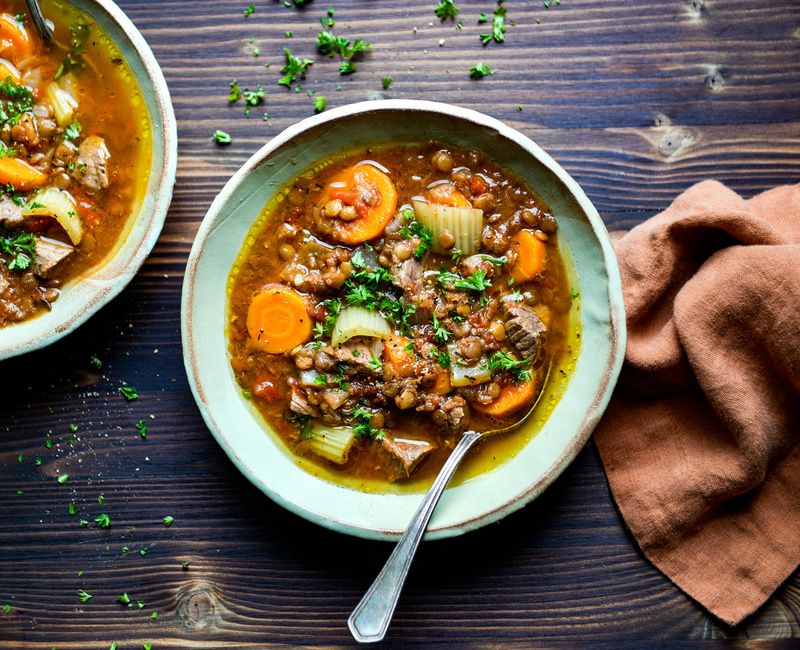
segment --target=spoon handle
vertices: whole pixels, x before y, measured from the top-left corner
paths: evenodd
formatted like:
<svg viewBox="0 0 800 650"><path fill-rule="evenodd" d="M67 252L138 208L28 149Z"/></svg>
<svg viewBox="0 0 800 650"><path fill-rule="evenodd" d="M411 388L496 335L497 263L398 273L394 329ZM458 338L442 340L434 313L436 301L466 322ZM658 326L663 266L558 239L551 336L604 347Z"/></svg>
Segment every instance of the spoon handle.
<svg viewBox="0 0 800 650"><path fill-rule="evenodd" d="M32 18L33 22L40 37L44 41L49 43L52 39L52 35L49 29L46 21L44 17L40 6L38 0L25 0Z"/></svg>
<svg viewBox="0 0 800 650"><path fill-rule="evenodd" d="M348 626L355 640L362 643L380 642L385 636L415 554L435 508L445 488L464 457L473 444L481 438L481 434L473 431L466 431L441 469L404 533L380 573L348 619Z"/></svg>

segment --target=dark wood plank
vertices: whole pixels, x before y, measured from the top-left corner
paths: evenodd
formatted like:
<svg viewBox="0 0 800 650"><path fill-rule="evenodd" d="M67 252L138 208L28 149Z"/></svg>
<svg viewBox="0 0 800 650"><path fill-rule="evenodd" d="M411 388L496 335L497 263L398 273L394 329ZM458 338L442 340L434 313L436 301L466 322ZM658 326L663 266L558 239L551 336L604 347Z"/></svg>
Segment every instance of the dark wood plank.
<svg viewBox="0 0 800 650"><path fill-rule="evenodd" d="M127 290L85 326L48 350L0 364L0 604L12 604L12 614L0 615L0 648L105 648L115 639L122 648L139 648L146 641L159 648L261 647L276 643L348 644L345 618L384 560L390 547L322 531L271 503L237 473L202 424L186 384L180 351L179 306L183 267L197 226L216 192L235 169L275 133L312 112L310 97L275 86L284 46L312 59L318 19L329 3L313 2L304 10L258 0L256 14L245 20L242 5L225 0L126 0L120 4L143 31L164 68L174 99L181 137L179 179L166 228L151 258ZM461 2L464 29L438 23L429 2L414 7L398 0L332 0L340 33L368 38L375 46L352 77L339 77L333 61L317 60L303 87L328 96L330 106L386 96L448 101L488 112L535 138L577 178L613 230L628 228L668 205L674 196L699 178L716 177L745 195L800 178L800 5L791 0L752 4L749 0L616 2L567 0L552 8L510 0L508 41L482 49L474 18L493 4L475 0ZM748 623L733 630L717 624L643 559L614 509L595 451L591 444L541 499L503 522L463 538L424 545L402 600L390 635L395 644L568 642L613 647L624 641L654 640L679 647L689 639L800 636L800 576L796 575ZM231 79L267 86L268 123L225 104ZM480 83L468 80L468 67L481 60L499 71ZM232 132L235 144L223 150L209 140L215 127ZM116 391L125 381L138 387L141 399L127 404ZM146 602L144 609L121 607L114 599L123 592ZM112 516L112 528L101 531L92 521L102 511ZM141 418L151 427L147 441L139 438L134 425ZM80 425L72 446L66 444L70 422ZM83 606L75 594L80 587L94 596ZM105 362L99 372L87 362L94 353ZM383 75L395 78L388 92L380 88ZM72 477L64 486L55 481L59 471ZM82 510L74 517L66 511L71 500ZM168 513L177 519L169 529L160 520ZM262 54L251 57L250 35Z"/></svg>

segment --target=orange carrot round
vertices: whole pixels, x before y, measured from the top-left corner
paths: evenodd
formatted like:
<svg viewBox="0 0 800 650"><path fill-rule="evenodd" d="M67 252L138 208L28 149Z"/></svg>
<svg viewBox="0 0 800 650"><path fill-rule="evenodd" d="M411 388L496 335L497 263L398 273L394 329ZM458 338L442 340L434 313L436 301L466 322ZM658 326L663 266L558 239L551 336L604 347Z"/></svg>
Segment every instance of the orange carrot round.
<svg viewBox="0 0 800 650"><path fill-rule="evenodd" d="M0 185L12 184L17 191L25 191L42 187L47 182L48 176L33 167L24 161L13 157L0 158Z"/></svg>
<svg viewBox="0 0 800 650"><path fill-rule="evenodd" d="M308 340L312 332L312 319L308 313L306 299L293 289L277 284L273 284L266 287L254 296L248 309L247 320L248 333L256 346L267 353L276 354L285 353Z"/></svg>
<svg viewBox="0 0 800 650"><path fill-rule="evenodd" d="M477 403L473 403L473 407L480 412L495 417L502 417L513 413L528 405L534 397L536 392L537 383L535 378L525 382L506 386L502 389L500 394L495 400L488 404L484 405Z"/></svg>
<svg viewBox="0 0 800 650"><path fill-rule="evenodd" d="M453 207L472 207L470 203L462 193L457 189L453 183L447 182L436 185L427 190L427 194L428 198L431 203Z"/></svg>
<svg viewBox="0 0 800 650"><path fill-rule="evenodd" d="M544 271L546 264L547 248L546 244L535 237L534 233L530 230L522 230L513 237L517 244L518 259L511 271L511 274L517 282L525 282L533 279Z"/></svg>
<svg viewBox="0 0 800 650"><path fill-rule="evenodd" d="M410 342L409 338L399 335L392 335L384 341L384 356L388 363L392 366L396 376L403 378L410 377L413 373L413 364L416 357L414 353L407 351L407 347Z"/></svg>
<svg viewBox="0 0 800 650"><path fill-rule="evenodd" d="M0 54L11 54L18 61L23 59L30 55L32 51L32 42L28 35L24 25L20 24L10 13L2 13L0 16Z"/></svg>
<svg viewBox="0 0 800 650"><path fill-rule="evenodd" d="M390 177L372 164L361 163L342 171L331 179L323 195L323 204L335 198L356 208L356 218L348 221L335 217L331 217L330 234L341 243L356 245L379 236L395 214L397 203L397 191Z"/></svg>

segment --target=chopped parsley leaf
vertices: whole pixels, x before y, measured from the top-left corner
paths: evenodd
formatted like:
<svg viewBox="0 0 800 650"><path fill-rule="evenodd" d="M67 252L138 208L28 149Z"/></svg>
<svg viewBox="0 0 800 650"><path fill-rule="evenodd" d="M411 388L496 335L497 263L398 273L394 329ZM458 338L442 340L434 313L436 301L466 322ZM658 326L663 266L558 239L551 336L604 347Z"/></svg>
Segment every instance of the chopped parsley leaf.
<svg viewBox="0 0 800 650"><path fill-rule="evenodd" d="M255 90L251 90L246 88L243 94L245 106L256 106L263 102L266 93L262 85L258 84Z"/></svg>
<svg viewBox="0 0 800 650"><path fill-rule="evenodd" d="M492 285L491 280L486 277L486 272L482 269L478 269L467 278L464 278L454 273L446 272L440 274L438 280L441 285L448 289L452 288L456 290L471 291L481 292Z"/></svg>
<svg viewBox="0 0 800 650"><path fill-rule="evenodd" d="M57 482L62 485L66 483L69 479L69 475L67 474L62 474L57 477Z"/></svg>
<svg viewBox="0 0 800 650"><path fill-rule="evenodd" d="M383 368L383 363L376 355L372 354L370 359L367 365L373 370L379 370Z"/></svg>
<svg viewBox="0 0 800 650"><path fill-rule="evenodd" d="M102 361L96 356L91 356L89 359L89 363L93 366L98 369L102 367Z"/></svg>
<svg viewBox="0 0 800 650"><path fill-rule="evenodd" d="M144 420L139 420L135 425L135 426L139 433L142 439L146 439L148 432L148 428Z"/></svg>
<svg viewBox="0 0 800 650"><path fill-rule="evenodd" d="M400 231L401 236L408 239L415 237L419 238L420 242L415 249L414 254L417 259L421 259L429 249L433 243L433 233L431 229L419 222L413 221L403 227Z"/></svg>
<svg viewBox="0 0 800 650"><path fill-rule="evenodd" d="M305 440L312 438L312 420L311 416L297 413L292 413L289 418L297 428L300 439Z"/></svg>
<svg viewBox="0 0 800 650"><path fill-rule="evenodd" d="M498 371L506 371L511 373L517 381L524 382L528 381L532 378L529 369L531 362L529 359L516 359L504 351L497 351L489 359L489 368L490 372L494 373Z"/></svg>
<svg viewBox="0 0 800 650"><path fill-rule="evenodd" d="M392 83L393 79L391 76L384 76L382 79L382 86L384 90L388 89Z"/></svg>
<svg viewBox="0 0 800 650"><path fill-rule="evenodd" d="M443 22L449 18L455 20L459 13L460 9L455 3L454 0L441 0L438 5L434 8L434 12L439 19Z"/></svg>
<svg viewBox="0 0 800 650"><path fill-rule="evenodd" d="M492 31L489 33L480 34L479 37L484 47L493 41L500 43L505 42L505 30L506 32L505 18L507 10L504 6L500 5L493 11L492 27Z"/></svg>
<svg viewBox="0 0 800 650"><path fill-rule="evenodd" d="M78 590L77 594L79 599L82 604L84 604L91 600L93 596L82 589Z"/></svg>
<svg viewBox="0 0 800 650"><path fill-rule="evenodd" d="M327 98L323 95L319 95L314 98L313 103L315 113L319 113L325 110L327 103Z"/></svg>
<svg viewBox="0 0 800 650"><path fill-rule="evenodd" d="M488 16L485 12L481 12L479 15L478 19L478 23L481 24L486 23L488 20Z"/></svg>
<svg viewBox="0 0 800 650"><path fill-rule="evenodd" d="M347 75L352 74L356 72L356 68L354 63L350 60L346 60L339 65L339 71L341 75Z"/></svg>
<svg viewBox="0 0 800 650"><path fill-rule="evenodd" d="M137 400L139 396L137 391L135 387L131 386L123 386L118 389L121 395L128 401L132 401Z"/></svg>
<svg viewBox="0 0 800 650"><path fill-rule="evenodd" d="M232 139L229 134L221 130L217 129L213 134L213 138L216 143L226 145L232 143Z"/></svg>
<svg viewBox="0 0 800 650"><path fill-rule="evenodd" d="M445 327L441 325L435 313L432 313L432 320L434 331L434 340L438 343L445 343L451 338L451 334Z"/></svg>
<svg viewBox="0 0 800 650"><path fill-rule="evenodd" d="M25 232L20 230L6 236L0 235L0 252L6 255L11 259L6 259L6 265L9 270L15 270L24 271L29 267L35 257L36 242L34 237L31 233Z"/></svg>
<svg viewBox="0 0 800 650"><path fill-rule="evenodd" d="M242 94L240 88L239 90L238 82L235 80L230 83L230 91L227 100L230 103L234 103L242 98Z"/></svg>
<svg viewBox="0 0 800 650"><path fill-rule="evenodd" d="M337 54L344 59L349 59L360 53L371 49L371 45L365 42L361 39L357 39L351 43L350 39L342 36L338 36L328 30L323 30L318 33L316 42L317 48L320 54L332 57Z"/></svg>
<svg viewBox="0 0 800 650"><path fill-rule="evenodd" d="M163 517L162 521L166 527L170 527L175 520L174 517L168 515L168 516Z"/></svg>
<svg viewBox="0 0 800 650"><path fill-rule="evenodd" d="M109 515L105 514L99 514L94 520L100 528L107 528L111 527L111 521Z"/></svg>
<svg viewBox="0 0 800 650"><path fill-rule="evenodd" d="M438 365L444 369L451 367L451 357L446 351L432 350L432 356L434 360Z"/></svg>
<svg viewBox="0 0 800 650"><path fill-rule="evenodd" d="M491 69L491 68L483 63L478 63L470 68L470 77L475 80L479 80L487 76L496 74L496 70Z"/></svg>
<svg viewBox="0 0 800 650"><path fill-rule="evenodd" d="M314 62L308 59L300 59L294 56L289 48L284 48L286 59L286 63L281 70L283 76L279 79L278 84L289 88L300 77L304 76L306 71Z"/></svg>
<svg viewBox="0 0 800 650"><path fill-rule="evenodd" d="M255 5L250 4L245 8L244 13L244 17L246 18L253 14L256 10L254 6Z"/></svg>
<svg viewBox="0 0 800 650"><path fill-rule="evenodd" d="M127 593L123 593L123 594L117 597L116 599L120 604L128 606L131 606L131 600L128 594Z"/></svg>
<svg viewBox="0 0 800 650"><path fill-rule="evenodd" d="M324 301L320 304L327 310L327 315L324 323L317 322L314 327L314 336L317 341L330 335L332 331L342 307L341 299L333 298Z"/></svg>
<svg viewBox="0 0 800 650"><path fill-rule="evenodd" d="M71 517L79 513L79 509L74 502L70 502L68 508L68 513Z"/></svg>
<svg viewBox="0 0 800 650"><path fill-rule="evenodd" d="M82 131L82 125L77 121L73 121L65 128L64 135L65 140L72 140L77 139L80 135Z"/></svg>
<svg viewBox="0 0 800 650"><path fill-rule="evenodd" d="M353 412L353 418L356 423L353 427L353 433L357 439L380 440L385 437L385 432L381 429L372 426L371 423L374 413L366 409L362 405L357 405Z"/></svg>

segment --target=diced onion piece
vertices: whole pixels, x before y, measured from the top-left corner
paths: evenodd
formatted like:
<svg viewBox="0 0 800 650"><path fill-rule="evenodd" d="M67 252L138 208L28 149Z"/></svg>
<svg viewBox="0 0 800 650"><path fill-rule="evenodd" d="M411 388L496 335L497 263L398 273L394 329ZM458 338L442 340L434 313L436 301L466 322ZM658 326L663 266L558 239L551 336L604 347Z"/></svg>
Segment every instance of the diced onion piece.
<svg viewBox="0 0 800 650"><path fill-rule="evenodd" d="M67 126L72 120L78 107L78 103L72 94L60 87L58 83L53 82L48 85L46 92L46 99L52 106L56 120L59 126L63 128Z"/></svg>
<svg viewBox="0 0 800 650"><path fill-rule="evenodd" d="M483 225L483 210L467 207L453 207L429 203L418 200L412 200L416 220L430 229L433 235L432 251L439 254L448 254L451 249L445 250L438 243L440 234L448 231L455 239L454 249L461 250L464 255L471 255L477 251Z"/></svg>
<svg viewBox="0 0 800 650"><path fill-rule="evenodd" d="M384 339L392 333L388 321L376 312L371 312L361 307L348 307L341 311L332 332L331 341L332 345L337 346L351 338L358 336L364 336Z"/></svg>
<svg viewBox="0 0 800 650"><path fill-rule="evenodd" d="M312 451L326 459L338 464L342 464L346 462L349 451L355 439L354 433L352 427L329 427L315 424L312 428L310 436L307 440Z"/></svg>
<svg viewBox="0 0 800 650"><path fill-rule="evenodd" d="M33 195L22 211L24 216L53 216L63 228L74 245L79 244L83 237L84 231L82 222L77 213L77 205L75 200L68 191L51 186L40 190Z"/></svg>
<svg viewBox="0 0 800 650"><path fill-rule="evenodd" d="M476 363L469 365L463 365L458 354L458 348L456 343L452 343L447 346L449 355L451 359L450 370L450 379L452 386L457 387L471 386L480 384L489 381L491 378L488 359L484 356Z"/></svg>
<svg viewBox="0 0 800 650"><path fill-rule="evenodd" d="M320 373L313 369L304 370L299 373L300 381L301 385L309 387L318 386L317 379L321 376Z"/></svg>

